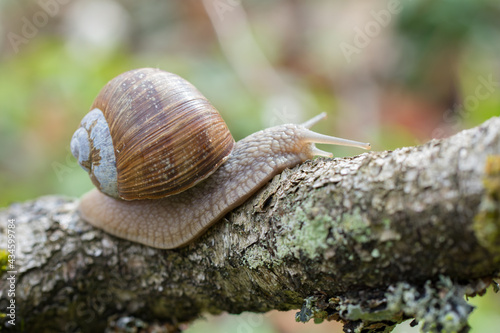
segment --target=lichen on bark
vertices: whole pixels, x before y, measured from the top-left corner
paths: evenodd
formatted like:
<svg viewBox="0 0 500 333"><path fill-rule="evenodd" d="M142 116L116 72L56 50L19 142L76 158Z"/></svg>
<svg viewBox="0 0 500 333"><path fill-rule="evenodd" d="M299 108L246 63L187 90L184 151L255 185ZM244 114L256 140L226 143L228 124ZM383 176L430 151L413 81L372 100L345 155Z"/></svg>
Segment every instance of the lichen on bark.
<svg viewBox="0 0 500 333"><path fill-rule="evenodd" d="M241 206L228 214L195 242L179 249L159 250L115 238L82 221L76 211L78 200L53 196L15 204L0 212L1 244L6 244L6 222L15 218L17 249L16 317L28 331L92 332L127 323L141 325L167 324L171 331L205 313L282 310L298 309L320 296L326 305L339 306L340 312L316 311L317 318L344 320L346 330L372 331L391 327L388 323L419 316L408 300L400 297L399 320L384 317L395 313L386 301L400 289L434 297L440 292L425 292L426 285L440 291L440 281L450 281L453 294L481 292L500 273L500 250L497 236L491 237L492 230L498 230L498 187L489 184L498 184L497 157L500 153L500 118L493 118L480 126L443 140L434 140L422 146L402 148L394 151L372 152L349 158L315 159L283 172ZM390 314L364 312L354 304L376 305L383 295ZM3 309L10 299L2 292L0 302ZM2 277L0 287L5 290L7 281ZM438 320L426 319L430 326Z"/></svg>

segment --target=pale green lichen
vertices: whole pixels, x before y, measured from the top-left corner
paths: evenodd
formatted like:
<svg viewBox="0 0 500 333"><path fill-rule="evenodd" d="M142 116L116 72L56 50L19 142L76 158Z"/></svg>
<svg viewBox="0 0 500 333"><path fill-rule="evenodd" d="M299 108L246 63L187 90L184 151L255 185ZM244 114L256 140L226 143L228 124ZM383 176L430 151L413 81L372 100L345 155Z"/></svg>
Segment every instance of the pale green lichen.
<svg viewBox="0 0 500 333"><path fill-rule="evenodd" d="M277 264L278 265L282 263L282 260L271 256L270 251L260 246L251 246L245 253L243 257L247 264L249 268L254 269L264 266L269 268L273 265Z"/></svg>
<svg viewBox="0 0 500 333"><path fill-rule="evenodd" d="M371 255L373 258L377 258L380 257L380 251L377 249L373 249L371 253Z"/></svg>
<svg viewBox="0 0 500 333"><path fill-rule="evenodd" d="M394 311L401 311L416 318L422 325L422 332L458 332L468 326L467 323L468 316L474 308L466 302L464 298L464 288L460 286L454 285L450 278L445 277L441 277L437 284L432 284L429 280L425 285L423 291L406 283L400 283L387 294L387 307Z"/></svg>
<svg viewBox="0 0 500 333"><path fill-rule="evenodd" d="M391 228L391 220L387 218L383 218L385 219L382 219L382 223L385 230L390 230Z"/></svg>
<svg viewBox="0 0 500 333"><path fill-rule="evenodd" d="M386 309L373 312L366 311L366 308L361 304L340 303L339 310L345 313L345 317L350 320L361 320L369 322L386 321L393 321L395 317L395 312L391 309Z"/></svg>
<svg viewBox="0 0 500 333"><path fill-rule="evenodd" d="M277 246L276 256L281 259L291 253L298 258L301 252L312 259L322 254L320 252L328 247L326 240L329 230L333 223L332 218L326 215L319 214L310 219L304 211L310 211L312 207L305 205L304 209L297 207L294 214L289 218L284 217L286 227L276 240Z"/></svg>
<svg viewBox="0 0 500 333"><path fill-rule="evenodd" d="M321 214L311 201L307 201L295 209L294 214L283 217L280 232L276 237L276 250L272 257L267 250L259 247L251 248L245 255L245 259L253 269L263 265L267 266L281 262L284 257L292 255L298 258L304 255L311 259L316 259L323 255L324 251L330 247L346 246L351 247L353 241L362 244L370 242L379 236L384 238L386 245L390 248L392 244L391 240L398 239L399 235L390 234L391 220L386 218L376 225L372 225L371 221L363 215L359 208L354 208L349 212L333 218L328 214ZM362 257L369 261L375 258L384 257L383 251L379 249L373 249L365 253L358 253L357 255ZM356 253L351 255L351 261L356 258Z"/></svg>
<svg viewBox="0 0 500 333"><path fill-rule="evenodd" d="M320 309L315 305L318 299L316 296L312 296L305 299L300 312L296 312L295 318L296 322L300 322L305 323L309 321L310 319L314 319L314 323L321 323L329 314L325 311Z"/></svg>
<svg viewBox="0 0 500 333"><path fill-rule="evenodd" d="M371 240L372 235L372 231L370 221L363 217L359 208L355 208L351 212L342 214L338 221L338 229L334 231L334 239L337 241L341 241L345 244L347 240L344 235L344 234L348 234L350 238L354 239L358 243L365 243ZM338 234L338 230L341 230L343 234L342 234Z"/></svg>
<svg viewBox="0 0 500 333"><path fill-rule="evenodd" d="M313 318L343 320L352 332L371 332L374 328L378 332L390 332L399 323L411 317L422 323L421 331L434 333L441 332L460 332L468 327L467 320L473 308L464 300L464 287L453 284L450 278L442 277L436 282L429 281L423 286L414 286L404 282L400 282L390 288L383 294L375 292L370 296L369 291L358 295L342 296L331 298L326 302L319 302L325 298L314 296L305 298L301 311L296 314L296 320L305 322Z"/></svg>
<svg viewBox="0 0 500 333"><path fill-rule="evenodd" d="M283 217L280 232L276 237L276 248L272 255L269 250L259 245L255 245L247 249L243 257L251 269L255 269L259 267L270 267L281 264L286 256L293 255L298 258L302 255L304 255L311 259L317 258L328 245L326 241L329 229L331 228L333 221L330 216L318 214L310 218L306 212L313 211L312 203L304 203L303 208L297 207L293 215Z"/></svg>

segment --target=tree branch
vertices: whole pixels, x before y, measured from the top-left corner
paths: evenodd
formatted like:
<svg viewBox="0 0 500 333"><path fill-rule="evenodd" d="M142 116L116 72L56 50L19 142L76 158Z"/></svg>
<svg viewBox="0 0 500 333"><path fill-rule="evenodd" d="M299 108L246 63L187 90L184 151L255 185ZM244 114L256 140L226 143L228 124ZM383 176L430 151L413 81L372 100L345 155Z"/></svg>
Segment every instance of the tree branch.
<svg viewBox="0 0 500 333"><path fill-rule="evenodd" d="M246 203L229 214L194 243L180 249L159 250L115 238L81 221L75 211L78 201L55 196L43 197L29 202L14 204L0 213L1 244L8 244L8 219L15 219L16 267L5 269L16 273L4 272L1 282L0 306L6 310L9 303L9 276L15 275L16 326L23 324L27 331L93 332L123 325L123 316L131 316L145 325L155 322L166 323L171 331L175 331L178 323L192 320L205 313L302 309L296 319L336 319L346 323L345 330L369 332L384 326L388 330L397 323L408 318L426 319L427 329L439 331L451 314L456 315L455 330L464 330L470 307L463 300L463 293L481 292L500 271L500 118L493 118L480 126L440 141L434 140L422 146L404 148L389 152L372 152L350 158L318 159L306 162L277 176Z"/></svg>

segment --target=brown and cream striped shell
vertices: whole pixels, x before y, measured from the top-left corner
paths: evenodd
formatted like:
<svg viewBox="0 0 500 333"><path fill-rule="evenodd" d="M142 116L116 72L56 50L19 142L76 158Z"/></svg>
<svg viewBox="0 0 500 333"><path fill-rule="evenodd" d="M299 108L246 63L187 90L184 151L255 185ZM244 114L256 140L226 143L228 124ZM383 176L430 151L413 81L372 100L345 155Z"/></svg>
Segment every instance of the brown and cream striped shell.
<svg viewBox="0 0 500 333"><path fill-rule="evenodd" d="M127 200L160 198L181 192L195 185L209 176L228 158L232 150L234 141L225 123L218 112L202 94L191 84L177 75L153 68L142 68L123 73L110 81L100 92L92 105L91 110L83 119L71 142L71 150L81 165L89 174L94 185L107 195Z"/></svg>

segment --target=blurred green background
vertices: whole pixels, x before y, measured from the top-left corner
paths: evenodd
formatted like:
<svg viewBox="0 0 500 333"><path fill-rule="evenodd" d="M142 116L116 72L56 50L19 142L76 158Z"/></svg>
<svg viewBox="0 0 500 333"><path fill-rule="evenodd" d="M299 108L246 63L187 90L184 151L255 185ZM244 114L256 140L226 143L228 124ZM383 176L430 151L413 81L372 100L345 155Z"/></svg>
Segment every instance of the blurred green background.
<svg viewBox="0 0 500 333"><path fill-rule="evenodd" d="M257 130L282 123L303 121L323 111L328 112L329 118L315 128L318 132L372 143L373 150L383 150L423 143L432 138L440 138L474 126L500 113L500 65L498 59L500 48L500 3L495 0L423 0L401 1L358 0L282 1L195 0L173 1L54 0L26 1L0 0L0 207L48 194L80 195L92 187L87 175L77 166L69 151L70 138L102 86L116 75L137 67L157 67L179 74L195 85L219 110L237 140ZM251 327L254 331L271 332L333 331L340 329L338 324L309 325L293 324L293 314L265 315L261 328ZM483 303L474 316L473 332L496 332L499 322L500 299L491 293L473 301ZM194 325L191 332L221 331L223 326L241 320L245 316L217 318ZM358 154L360 150L335 147L321 147L339 156Z"/></svg>

